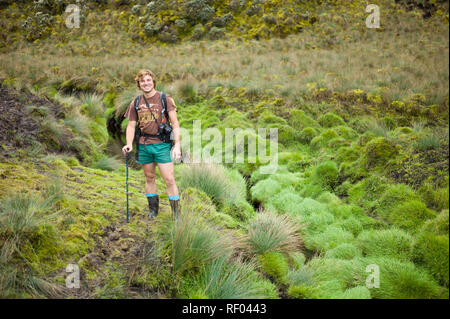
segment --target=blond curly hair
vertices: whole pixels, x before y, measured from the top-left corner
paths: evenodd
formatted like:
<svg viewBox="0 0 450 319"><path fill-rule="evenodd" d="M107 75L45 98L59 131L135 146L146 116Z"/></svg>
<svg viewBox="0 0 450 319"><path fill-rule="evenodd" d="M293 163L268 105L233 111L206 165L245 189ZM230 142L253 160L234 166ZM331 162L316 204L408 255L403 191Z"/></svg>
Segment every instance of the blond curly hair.
<svg viewBox="0 0 450 319"><path fill-rule="evenodd" d="M153 80L154 87L156 90L156 79L155 74L151 71L147 69L141 69L136 76L135 79L138 89L140 89L140 86L139 81L143 79L145 77L143 76L149 75L151 76Z"/></svg>

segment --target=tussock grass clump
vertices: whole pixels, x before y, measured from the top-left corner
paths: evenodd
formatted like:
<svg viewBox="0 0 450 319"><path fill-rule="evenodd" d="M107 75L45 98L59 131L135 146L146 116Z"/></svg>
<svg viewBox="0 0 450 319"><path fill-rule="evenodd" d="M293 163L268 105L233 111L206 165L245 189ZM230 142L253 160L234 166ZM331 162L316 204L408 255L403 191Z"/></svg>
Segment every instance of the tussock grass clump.
<svg viewBox="0 0 450 319"><path fill-rule="evenodd" d="M310 127L306 127L300 131L299 137L299 141L305 144L309 144L318 134L319 133L317 129Z"/></svg>
<svg viewBox="0 0 450 319"><path fill-rule="evenodd" d="M389 257L405 260L409 260L411 257L411 244L413 239L411 235L402 230L394 228L383 230L366 230L360 233L357 239L357 246L362 249L364 255L369 256L391 256Z"/></svg>
<svg viewBox="0 0 450 319"><path fill-rule="evenodd" d="M37 297L41 296L54 297L61 294L61 288L54 284L42 279L42 271L47 271L58 263L58 254L60 250L60 237L53 223L57 213L54 206L61 198L61 190L59 184L48 187L46 197L30 194L14 194L6 199L0 200L0 241L1 245L0 256L0 294L4 297Z"/></svg>
<svg viewBox="0 0 450 319"><path fill-rule="evenodd" d="M94 141L98 146L100 149L104 149L106 147L109 137L109 135L107 129L105 125L98 124L97 122L91 121L89 124L90 135Z"/></svg>
<svg viewBox="0 0 450 319"><path fill-rule="evenodd" d="M182 214L182 216L174 223L171 234L172 258L172 264L174 273L182 273L190 269L199 268L203 265L220 257L226 259L230 258L235 247L230 238L221 234L216 230L203 223L200 224L192 214Z"/></svg>
<svg viewBox="0 0 450 319"><path fill-rule="evenodd" d="M324 191L321 185L313 183L308 183L302 187L299 185L301 188L299 194L303 197L311 199L317 199L323 192Z"/></svg>
<svg viewBox="0 0 450 319"><path fill-rule="evenodd" d="M299 227L286 216L282 215L278 216L266 211L258 214L256 218L249 222L248 228L248 232L246 237L246 241L251 251L256 254L263 254L267 252L283 252L287 253L291 251L295 251L299 249L301 243L298 233Z"/></svg>
<svg viewBox="0 0 450 319"><path fill-rule="evenodd" d="M342 204L342 202L340 198L334 194L328 191L324 191L315 199L321 203L333 205L338 205Z"/></svg>
<svg viewBox="0 0 450 319"><path fill-rule="evenodd" d="M442 284L448 287L449 283L449 240L448 233L445 235L439 235L426 231L422 231L416 237L413 244L413 255L414 261L425 266L436 279Z"/></svg>
<svg viewBox="0 0 450 319"><path fill-rule="evenodd" d="M301 202L297 204L298 208L296 211L298 216L308 216L315 213L319 214L327 211L327 206L324 204L311 198L304 198Z"/></svg>
<svg viewBox="0 0 450 319"><path fill-rule="evenodd" d="M418 152L422 152L430 150L437 150L441 148L443 143L442 142L440 135L436 133L431 132L427 134L421 134L417 140L413 145L412 147L414 151Z"/></svg>
<svg viewBox="0 0 450 319"><path fill-rule="evenodd" d="M47 155L41 159L44 162L48 164L48 166L55 170L60 170L65 171L69 169L69 167L64 160L64 157L60 155L52 154L48 154L50 155Z"/></svg>
<svg viewBox="0 0 450 319"><path fill-rule="evenodd" d="M449 233L449 209L445 209L440 212L436 217L424 223L422 230L426 231L431 232L438 235L448 235Z"/></svg>
<svg viewBox="0 0 450 319"><path fill-rule="evenodd" d="M229 262L224 258L218 258L204 266L195 281L197 288L189 298L196 297L215 299L241 299L264 298L276 298L275 286L269 284L259 277L255 270L255 265L239 261Z"/></svg>
<svg viewBox="0 0 450 319"><path fill-rule="evenodd" d="M362 180L356 184L350 187L348 191L349 197L348 199L350 203L357 204L367 209L371 208L376 202L383 194L387 187L387 180L384 178L374 174L371 174L370 176Z"/></svg>
<svg viewBox="0 0 450 319"><path fill-rule="evenodd" d="M196 216L197 222L211 224L219 227L228 228L234 228L238 226L239 222L239 217L244 217L244 212L238 208L242 206L227 206L223 209L219 211L216 208L210 197L202 191L195 188L190 187L182 192L182 201L185 203L182 208L185 214L192 214ZM237 216L236 210L239 212L239 216ZM235 209L236 211L229 211ZM247 217L251 219L251 216Z"/></svg>
<svg viewBox="0 0 450 319"><path fill-rule="evenodd" d="M354 236L357 236L364 229L363 225L357 216L350 216L350 217L338 222L339 225L344 229L351 232Z"/></svg>
<svg viewBox="0 0 450 319"><path fill-rule="evenodd" d="M415 266L412 262L406 261L401 261L395 258L389 257L384 257L380 256L375 258L364 258L360 260L366 265L378 265L380 274L380 288L376 288L370 289L372 297L376 299L413 299L448 298L448 291L439 286L436 281L432 278L428 272Z"/></svg>
<svg viewBox="0 0 450 319"><path fill-rule="evenodd" d="M300 219L305 225L305 233L310 234L315 234L321 232L322 232L330 225L334 223L335 219L333 215L327 211L325 212L315 212L301 218Z"/></svg>
<svg viewBox="0 0 450 319"><path fill-rule="evenodd" d="M368 131L374 134L374 136L386 138L390 138L391 136L391 131L390 133L391 128L384 121L373 118L371 118L368 122L368 126L367 131Z"/></svg>
<svg viewBox="0 0 450 319"><path fill-rule="evenodd" d="M393 132L392 131L392 136L396 137L400 137L402 135L408 135L413 133L413 130L409 127L402 127L404 126L395 128Z"/></svg>
<svg viewBox="0 0 450 319"><path fill-rule="evenodd" d="M340 164L344 162L353 162L357 160L360 156L361 152L361 147L357 146L359 145L355 145L350 147L346 146L341 147L337 150L336 157L336 161L339 165Z"/></svg>
<svg viewBox="0 0 450 319"><path fill-rule="evenodd" d="M419 196L408 186L403 184L397 184L393 185L390 185L386 188L381 197L378 201L374 206L376 214L380 216L388 216L390 211L391 210L398 205L403 202L413 200L420 200Z"/></svg>
<svg viewBox="0 0 450 319"><path fill-rule="evenodd" d="M318 120L319 124L323 127L330 128L330 127L339 126L345 126L346 124L344 120L339 116L333 113L327 113L322 115L318 118Z"/></svg>
<svg viewBox="0 0 450 319"><path fill-rule="evenodd" d="M352 183L355 183L368 176L368 172L366 168L361 163L361 158L355 161L351 162L346 161L340 164L339 169L340 174L340 178Z"/></svg>
<svg viewBox="0 0 450 319"><path fill-rule="evenodd" d="M385 218L393 225L400 228L408 231L413 232L422 225L424 221L431 219L436 216L436 213L426 207L426 206L423 202L416 200L407 201L400 204L391 210Z"/></svg>
<svg viewBox="0 0 450 319"><path fill-rule="evenodd" d="M424 182L418 191L422 200L426 203L428 207L436 211L440 211L444 209L449 209L449 187L443 188L436 188L432 183Z"/></svg>
<svg viewBox="0 0 450 319"><path fill-rule="evenodd" d="M360 249L357 248L354 244L348 243L344 243L339 245L333 249L329 250L325 253L325 257L328 258L345 259L349 260L354 258L357 257L362 257L362 253Z"/></svg>
<svg viewBox="0 0 450 319"><path fill-rule="evenodd" d="M289 298L300 299L311 299L316 298L316 290L314 287L306 285L291 285L288 290L287 294Z"/></svg>
<svg viewBox="0 0 450 319"><path fill-rule="evenodd" d="M306 257L303 253L299 252L291 252L289 255L289 260L292 265L293 265L294 269L298 269L302 267L305 263L306 259Z"/></svg>
<svg viewBox="0 0 450 319"><path fill-rule="evenodd" d="M354 238L352 233L345 230L341 227L340 227L333 224L326 227L324 231L312 234L304 237L305 245L308 249L324 252L334 248L341 244L346 243L350 243L354 241Z"/></svg>
<svg viewBox="0 0 450 319"><path fill-rule="evenodd" d="M282 187L280 183L270 178L267 179L263 180L262 180L255 184L250 190L253 201L254 200L261 202L265 202L273 196L281 191Z"/></svg>
<svg viewBox="0 0 450 319"><path fill-rule="evenodd" d="M309 267L305 266L302 267L294 270L289 270L287 276L287 282L292 286L307 285L311 285L313 282L313 277L314 273L313 272Z"/></svg>
<svg viewBox="0 0 450 319"><path fill-rule="evenodd" d="M43 143L45 145L51 150L68 150L70 141L73 137L73 133L70 131L63 125L59 123L53 118L49 117L42 122L40 128L40 136Z"/></svg>
<svg viewBox="0 0 450 319"><path fill-rule="evenodd" d="M71 114L71 115L67 117L64 121L65 126L69 127L72 131L74 134L79 135L86 137L88 136L90 132L89 127L88 120L85 116L78 114Z"/></svg>
<svg viewBox="0 0 450 319"><path fill-rule="evenodd" d="M214 203L219 206L227 204L235 204L245 200L246 189L245 182L241 176L235 171L229 171L222 166L204 163L200 164L192 164L184 168L182 172L178 183L180 188L185 189L189 187L193 187L201 190L211 197Z"/></svg>
<svg viewBox="0 0 450 319"><path fill-rule="evenodd" d="M299 130L303 130L307 128L307 127L312 128L316 128L320 127L319 123L309 116L305 114L305 112L301 110L293 110L290 115L288 121L291 126L296 128Z"/></svg>
<svg viewBox="0 0 450 319"><path fill-rule="evenodd" d="M258 260L261 266L262 271L269 276L273 278L280 283L286 283L286 278L288 273L289 267L286 257L282 253L270 251L258 256Z"/></svg>
<svg viewBox="0 0 450 319"><path fill-rule="evenodd" d="M93 167L95 168L104 170L109 171L113 171L119 168L121 164L121 163L117 158L113 157L111 157L103 156L101 159L94 163Z"/></svg>
<svg viewBox="0 0 450 319"><path fill-rule="evenodd" d="M119 95L117 97L115 101L115 118L121 122L123 120L123 116L133 100L139 95L139 91L137 91L137 88L133 86L125 90Z"/></svg>
<svg viewBox="0 0 450 319"><path fill-rule="evenodd" d="M364 215L364 211L361 207L354 205L350 204L339 204L337 205L328 205L328 210L336 217L340 219L344 219L352 217L358 217L358 218L363 215Z"/></svg>
<svg viewBox="0 0 450 319"><path fill-rule="evenodd" d="M41 278L36 274L33 271L21 269L0 263L0 297L5 298L25 298L48 297L60 297L62 293L62 288Z"/></svg>
<svg viewBox="0 0 450 319"><path fill-rule="evenodd" d="M350 288L345 290L343 294L341 295L341 299L371 299L371 295L370 291L367 287L363 286L358 286L356 287Z"/></svg>
<svg viewBox="0 0 450 319"><path fill-rule="evenodd" d="M285 191L281 192L272 197L267 201L266 208L269 210L274 211L280 213L286 213L292 216L294 216L300 213L298 209L298 204L304 199L293 191Z"/></svg>
<svg viewBox="0 0 450 319"><path fill-rule="evenodd" d="M387 139L384 137L376 137L368 142L365 147L364 152L364 162L369 169L380 165L384 165L390 160L394 159L398 155L399 151L398 145L394 144L391 140Z"/></svg>
<svg viewBox="0 0 450 319"><path fill-rule="evenodd" d="M97 82L97 81L86 76L74 76L66 80L59 85L59 90L66 94L85 93L87 93L94 92L96 88Z"/></svg>
<svg viewBox="0 0 450 319"><path fill-rule="evenodd" d="M310 145L313 150L317 150L324 147L327 147L330 142L331 141L339 137L335 130L330 128L324 131L319 135L315 137L311 140Z"/></svg>
<svg viewBox="0 0 450 319"><path fill-rule="evenodd" d="M281 185L282 188L287 188L291 187L291 188L301 184L303 182L303 178L300 177L299 173L284 172L281 172L270 175L269 179L270 179L277 182Z"/></svg>
<svg viewBox="0 0 450 319"><path fill-rule="evenodd" d="M90 93L80 94L80 99L82 104L81 107L81 112L94 119L102 116L104 112L103 107L102 101L102 97L99 95L95 93L89 94Z"/></svg>
<svg viewBox="0 0 450 319"><path fill-rule="evenodd" d="M268 110L264 110L261 114L258 119L258 127L266 127L267 125L278 124L283 125L287 125L288 123L285 119L277 116Z"/></svg>
<svg viewBox="0 0 450 319"><path fill-rule="evenodd" d="M307 264L309 269L313 272L313 286L316 292L314 298L339 298L344 292L347 289L359 286L365 284L365 280L367 276L364 263L357 259L346 260L331 258L320 258L318 257L313 259Z"/></svg>
<svg viewBox="0 0 450 319"><path fill-rule="evenodd" d="M301 299L314 298L316 293L313 287L314 281L313 277L314 273L309 267L306 266L295 270L289 270L287 277L287 283L289 286L287 293L289 298L299 298Z"/></svg>
<svg viewBox="0 0 450 319"><path fill-rule="evenodd" d="M192 83L191 81L187 80L181 80L173 84L176 94L177 98L179 99L179 103L195 103L198 99L196 88Z"/></svg>
<svg viewBox="0 0 450 319"><path fill-rule="evenodd" d="M338 167L336 163L332 161L327 161L320 164L314 168L312 179L313 182L320 185L325 189L330 190L334 189L338 182L339 175L339 171Z"/></svg>

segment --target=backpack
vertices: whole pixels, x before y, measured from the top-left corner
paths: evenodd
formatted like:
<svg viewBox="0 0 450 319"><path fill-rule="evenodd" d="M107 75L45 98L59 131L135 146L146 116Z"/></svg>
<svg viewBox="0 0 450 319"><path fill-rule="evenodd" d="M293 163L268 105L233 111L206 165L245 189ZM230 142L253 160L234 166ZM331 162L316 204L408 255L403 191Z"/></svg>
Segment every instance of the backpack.
<svg viewBox="0 0 450 319"><path fill-rule="evenodd" d="M136 151L135 156L136 161L138 161L139 153L139 141L141 136L145 136L145 139L149 137L156 137L160 139L164 142L170 143L172 148L174 143L172 139L170 139L170 135L164 134L158 129L158 134L147 134L141 132L139 124L137 124L135 131L135 147ZM161 125L165 119L166 121L165 125L169 127L171 132L172 130L166 106L166 94L163 92L161 92L161 97L160 95L162 107L162 120ZM139 95L134 102L135 111L138 116L138 123L139 121L139 114L138 112L141 95Z"/></svg>

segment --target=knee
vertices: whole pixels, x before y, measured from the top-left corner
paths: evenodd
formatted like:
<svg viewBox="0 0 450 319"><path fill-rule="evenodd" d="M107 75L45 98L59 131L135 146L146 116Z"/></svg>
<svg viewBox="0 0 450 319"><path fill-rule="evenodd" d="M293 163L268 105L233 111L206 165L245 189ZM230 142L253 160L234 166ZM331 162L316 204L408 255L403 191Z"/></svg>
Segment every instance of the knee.
<svg viewBox="0 0 450 319"><path fill-rule="evenodd" d="M155 183L155 175L153 175L147 174L149 175L145 175L146 182L147 184L151 184Z"/></svg>
<svg viewBox="0 0 450 319"><path fill-rule="evenodd" d="M167 177L169 178L165 178L165 182L167 187L175 186L175 181L174 177Z"/></svg>

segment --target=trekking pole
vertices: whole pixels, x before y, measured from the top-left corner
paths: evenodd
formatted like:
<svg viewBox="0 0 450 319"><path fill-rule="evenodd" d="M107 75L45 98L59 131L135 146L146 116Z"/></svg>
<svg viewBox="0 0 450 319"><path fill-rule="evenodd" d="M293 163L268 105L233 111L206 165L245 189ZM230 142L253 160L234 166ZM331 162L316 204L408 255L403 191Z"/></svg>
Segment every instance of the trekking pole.
<svg viewBox="0 0 450 319"><path fill-rule="evenodd" d="M128 197L129 193L128 184L128 162L130 154L128 151L126 154L126 189L127 207L127 214L126 218L128 224L129 221L129 201Z"/></svg>

